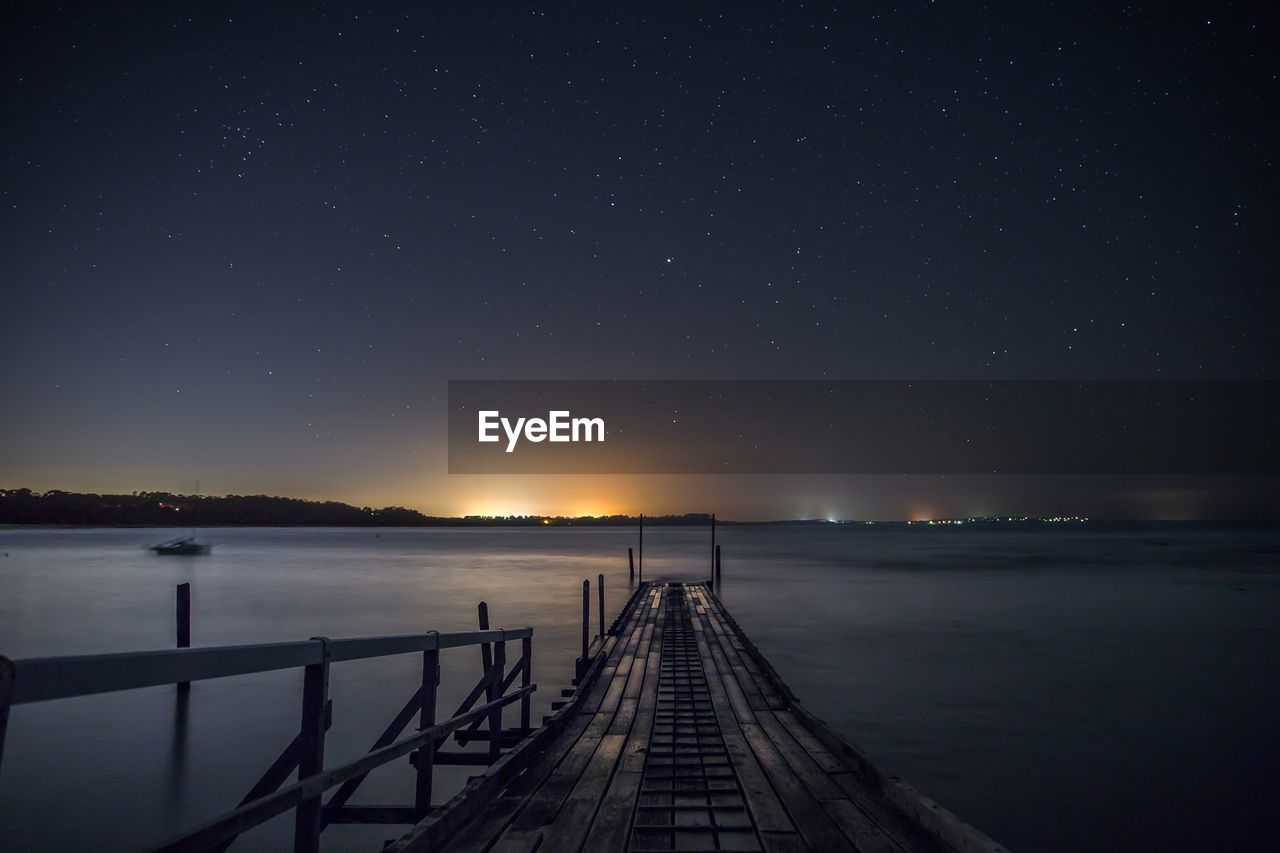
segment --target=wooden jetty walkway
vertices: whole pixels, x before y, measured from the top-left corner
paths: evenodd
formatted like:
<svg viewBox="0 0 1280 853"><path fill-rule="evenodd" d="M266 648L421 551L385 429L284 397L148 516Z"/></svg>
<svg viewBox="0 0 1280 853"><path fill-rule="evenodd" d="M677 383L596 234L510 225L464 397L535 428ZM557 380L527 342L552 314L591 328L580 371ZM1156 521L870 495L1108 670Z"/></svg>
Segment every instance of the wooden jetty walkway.
<svg viewBox="0 0 1280 853"><path fill-rule="evenodd" d="M640 586L604 641L570 702L547 724L545 744L535 744L526 766L495 796L466 792L387 848L392 851L439 849L456 853L539 851L848 851L868 852L945 851L993 853L1004 849L898 779L881 774L862 753L803 709L705 584L645 583Z"/></svg>
<svg viewBox="0 0 1280 853"><path fill-rule="evenodd" d="M599 635L590 639L590 590L584 581L583 650L575 686L536 730L529 720L533 629L489 630L483 607L480 632L348 639L15 661L0 657L0 751L9 705L163 684L178 684L179 697L189 681L296 667L305 668L300 732L233 811L151 849L159 851L224 850L243 832L293 809L295 851L319 851L323 828L335 823L401 824L398 838L388 825L386 851L448 851L452 853L569 853L573 851L814 851L996 853L1003 848L900 780L879 771L860 750L805 710L723 607L709 583L641 582L607 630L600 596ZM328 668L337 662L421 652L423 681L365 756L335 767L324 767L324 740L334 712L328 696ZM441 649L481 646L482 676L453 716L438 723L435 703ZM372 770L406 756L417 767L412 805L351 805L352 795ZM485 768L443 805L432 801L432 770L440 764L474 764ZM503 709L519 702L519 725L504 729ZM521 655L507 668L506 642L519 641ZM449 739L464 749L443 750ZM179 642L183 639L180 589Z"/></svg>

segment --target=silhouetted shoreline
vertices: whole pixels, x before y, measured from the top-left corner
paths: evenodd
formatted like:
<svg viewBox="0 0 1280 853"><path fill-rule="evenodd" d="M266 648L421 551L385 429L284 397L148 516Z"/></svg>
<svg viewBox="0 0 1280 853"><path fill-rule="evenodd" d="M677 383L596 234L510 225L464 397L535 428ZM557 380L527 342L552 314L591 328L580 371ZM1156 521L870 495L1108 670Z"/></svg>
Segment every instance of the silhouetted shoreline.
<svg viewBox="0 0 1280 853"><path fill-rule="evenodd" d="M265 495L204 496L142 491L125 495L78 493L56 490L41 492L25 489L0 489L0 528L189 527L495 527L632 526L639 517L627 515L568 517L559 515L434 517L405 507L359 507L336 501L317 501ZM1085 525L1131 529L1194 525L1273 526L1272 522L1253 520L1192 520L1092 519L1064 516L1047 518L1021 517L946 518L917 520L885 520L803 519L750 521L716 520L719 525L789 525L844 526L872 529L981 527L986 528L1060 528ZM646 526L708 526L711 516L707 513L688 513L679 515L644 516Z"/></svg>

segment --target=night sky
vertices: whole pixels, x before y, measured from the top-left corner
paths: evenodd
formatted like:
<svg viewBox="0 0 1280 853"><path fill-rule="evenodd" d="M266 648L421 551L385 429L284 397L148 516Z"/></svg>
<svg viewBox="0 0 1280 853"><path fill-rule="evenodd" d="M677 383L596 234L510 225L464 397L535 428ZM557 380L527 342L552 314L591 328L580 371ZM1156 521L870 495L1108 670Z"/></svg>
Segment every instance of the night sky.
<svg viewBox="0 0 1280 853"><path fill-rule="evenodd" d="M451 477L445 474L445 380L456 378L1276 378L1280 27L1268 5L1068 4L729 5L561 4L496 9L217 6L62 10L41 3L7 7L4 34L3 308L0 312L0 486L110 491L141 489L274 494L413 506L434 514L713 511L732 517L875 517L1010 512L1175 516L1234 512L1211 493L1247 494L1238 483L1093 479Z"/></svg>

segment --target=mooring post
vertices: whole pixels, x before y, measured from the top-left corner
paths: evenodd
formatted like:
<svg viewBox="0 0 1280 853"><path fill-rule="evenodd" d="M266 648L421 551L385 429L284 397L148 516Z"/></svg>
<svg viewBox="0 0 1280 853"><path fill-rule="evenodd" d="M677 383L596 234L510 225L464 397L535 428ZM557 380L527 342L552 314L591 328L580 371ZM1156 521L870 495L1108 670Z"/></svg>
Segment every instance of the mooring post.
<svg viewBox="0 0 1280 853"><path fill-rule="evenodd" d="M190 583L181 583L176 585L176 648L190 648L191 631L190 606L191 602L190 593ZM179 682L177 686L180 691L190 690L190 682Z"/></svg>
<svg viewBox="0 0 1280 853"><path fill-rule="evenodd" d="M644 517L643 513L639 514L639 539L638 546L639 580L643 583L643 538L644 524L643 526Z"/></svg>
<svg viewBox="0 0 1280 853"><path fill-rule="evenodd" d="M714 570L714 579L717 586L721 583L721 555L720 546L716 545L715 549Z"/></svg>
<svg viewBox="0 0 1280 853"><path fill-rule="evenodd" d="M524 637L522 641L522 648L523 670L521 678L521 687L525 688L531 686L532 648L532 637ZM520 724L522 733L527 735L531 730L531 696L526 693L521 700L521 719Z"/></svg>
<svg viewBox="0 0 1280 853"><path fill-rule="evenodd" d="M586 671L589 651L590 607L590 588L589 579L584 579L582 586L582 602L583 610L582 633L582 650L579 668L579 677Z"/></svg>
<svg viewBox="0 0 1280 853"><path fill-rule="evenodd" d="M629 579L630 584L634 586L635 580L635 565L633 547L628 547Z"/></svg>
<svg viewBox="0 0 1280 853"><path fill-rule="evenodd" d="M598 600L600 637L602 642L605 636L605 603L604 576L601 572L598 576Z"/></svg>
<svg viewBox="0 0 1280 853"><path fill-rule="evenodd" d="M439 653L438 648L424 651L422 670L422 703L419 715L419 729L422 730L435 725L438 687L440 682ZM426 817L431 809L434 758L435 744L431 742L418 751L416 759L415 811L419 819Z"/></svg>
<svg viewBox="0 0 1280 853"><path fill-rule="evenodd" d="M478 602L478 622L479 630L484 631L489 630L490 625L488 607L485 601ZM490 643L481 643L482 667L482 674L489 674L492 666L492 655Z"/></svg>
<svg viewBox="0 0 1280 853"><path fill-rule="evenodd" d="M9 658L0 655L0 765L2 765L5 737L16 676L16 667Z"/></svg>
<svg viewBox="0 0 1280 853"><path fill-rule="evenodd" d="M499 641L493 644L493 658L494 676L491 680L487 689L487 701L494 702L502 697L505 665L505 641ZM501 756L501 750L503 706L499 705L493 708L489 713L489 728L490 732L489 755L489 765L497 762Z"/></svg>
<svg viewBox="0 0 1280 853"><path fill-rule="evenodd" d="M715 578L715 557L717 552L716 539L716 516L714 512L711 515L711 555L712 559L711 572L711 578L713 582Z"/></svg>
<svg viewBox="0 0 1280 853"><path fill-rule="evenodd" d="M319 663L307 665L304 670L304 679L301 726L298 741L299 748L298 779L303 780L323 770L326 708L328 699L330 652L328 638L314 637L320 644L322 659ZM302 800L296 808L294 845L295 853L318 853L322 826L322 791L317 791L314 795Z"/></svg>

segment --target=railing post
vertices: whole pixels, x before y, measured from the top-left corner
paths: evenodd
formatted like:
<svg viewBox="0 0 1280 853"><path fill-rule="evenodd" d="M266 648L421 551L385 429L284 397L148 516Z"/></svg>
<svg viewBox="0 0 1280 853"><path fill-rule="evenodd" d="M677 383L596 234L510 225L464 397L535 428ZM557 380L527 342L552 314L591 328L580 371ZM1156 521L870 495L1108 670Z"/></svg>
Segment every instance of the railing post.
<svg viewBox="0 0 1280 853"><path fill-rule="evenodd" d="M181 583L176 585L176 648L189 648L191 643L191 626L190 609L191 605L190 588L190 583ZM179 691L189 690L191 682L178 682L177 686Z"/></svg>
<svg viewBox="0 0 1280 853"><path fill-rule="evenodd" d="M604 576L602 572L598 576L598 599L599 621L599 634L602 643L605 636L605 601Z"/></svg>
<svg viewBox="0 0 1280 853"><path fill-rule="evenodd" d="M505 641L500 641L493 644L493 676L490 680L487 690L487 701L491 702L501 698L503 682L505 675ZM489 764L495 763L501 756L502 723L503 707L499 705L489 712L490 743L489 748Z"/></svg>
<svg viewBox="0 0 1280 853"><path fill-rule="evenodd" d="M438 687L440 682L439 649L433 649L423 652L422 681L422 704L419 716L419 729L422 730L430 727L436 723L436 710ZM415 810L419 820L426 817L431 809L434 756L436 744L430 743L419 750L416 758Z"/></svg>
<svg viewBox="0 0 1280 853"><path fill-rule="evenodd" d="M0 655L0 764L2 764L5 738L16 676L16 668L12 661L6 657Z"/></svg>
<svg viewBox="0 0 1280 853"><path fill-rule="evenodd" d="M484 600L478 603L478 626L481 631L486 631L490 629L489 613L487 604ZM481 644L482 666L482 673L487 673L492 665L491 646L486 642Z"/></svg>
<svg viewBox="0 0 1280 853"><path fill-rule="evenodd" d="M323 770L325 731L325 718L328 695L330 653L328 638L316 637L321 646L322 662L305 666L301 725L299 741L298 779L302 780ZM318 853L322 823L322 797L318 794L299 803L296 810L294 848L296 853Z"/></svg>
<svg viewBox="0 0 1280 853"><path fill-rule="evenodd" d="M531 686L532 648L532 637L524 637L522 641L522 648L523 670L521 678L521 688ZM531 697L528 693L521 698L520 723L522 733L527 735L531 730Z"/></svg>
<svg viewBox="0 0 1280 853"><path fill-rule="evenodd" d="M631 585L634 585L635 581L635 565L633 549L632 547L628 547L629 579Z"/></svg>

